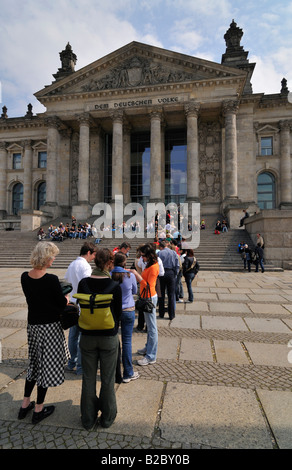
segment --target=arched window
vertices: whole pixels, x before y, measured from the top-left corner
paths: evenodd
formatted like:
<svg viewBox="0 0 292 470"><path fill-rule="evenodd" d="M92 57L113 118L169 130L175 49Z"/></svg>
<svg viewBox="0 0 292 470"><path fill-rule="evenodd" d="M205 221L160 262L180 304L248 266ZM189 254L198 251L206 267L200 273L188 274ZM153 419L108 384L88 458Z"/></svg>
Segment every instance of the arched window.
<svg viewBox="0 0 292 470"><path fill-rule="evenodd" d="M41 206L45 204L46 200L46 184L47 183L43 182L39 184L37 191L37 210L39 210Z"/></svg>
<svg viewBox="0 0 292 470"><path fill-rule="evenodd" d="M12 203L12 209L13 215L18 215L18 213L22 208L23 210L23 185L20 183L16 183L13 188Z"/></svg>
<svg viewBox="0 0 292 470"><path fill-rule="evenodd" d="M275 191L275 178L271 173L267 172L262 172L264 173L259 174L257 184L258 206L262 209L274 209L276 204Z"/></svg>

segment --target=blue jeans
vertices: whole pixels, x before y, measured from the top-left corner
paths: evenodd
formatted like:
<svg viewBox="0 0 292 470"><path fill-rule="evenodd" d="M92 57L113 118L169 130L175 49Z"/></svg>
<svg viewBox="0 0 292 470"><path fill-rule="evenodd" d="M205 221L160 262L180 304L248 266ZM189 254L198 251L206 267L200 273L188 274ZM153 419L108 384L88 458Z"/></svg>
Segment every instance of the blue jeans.
<svg viewBox="0 0 292 470"><path fill-rule="evenodd" d="M182 272L180 271L177 276L176 281L176 300L182 299L184 296L183 288L182 283Z"/></svg>
<svg viewBox="0 0 292 470"><path fill-rule="evenodd" d="M263 273L265 270L263 262L263 261L262 257L261 259L257 259L256 262L256 267L255 271L258 272L259 265L260 263L260 266Z"/></svg>
<svg viewBox="0 0 292 470"><path fill-rule="evenodd" d="M135 310L129 311L123 310L121 317L121 325L122 347L122 352L123 374L123 378L126 379L132 377L134 373L132 363L132 336L135 318Z"/></svg>
<svg viewBox="0 0 292 470"><path fill-rule="evenodd" d="M175 317L176 303L176 277L177 277L172 269L167 269L166 267L164 276L160 276L161 298L161 307L159 313L160 317L164 317L165 311L165 291L167 288L168 304L168 311L169 319L171 320Z"/></svg>
<svg viewBox="0 0 292 470"><path fill-rule="evenodd" d="M251 260L249 259L244 258L244 268L245 270L247 266L248 268L249 273L251 270Z"/></svg>
<svg viewBox="0 0 292 470"><path fill-rule="evenodd" d="M80 339L80 331L78 325L73 325L75 326L71 327L69 331L68 344L69 351L71 356L68 362L68 368L73 369L76 365L76 373L81 375L82 371L81 358L81 354L79 345Z"/></svg>
<svg viewBox="0 0 292 470"><path fill-rule="evenodd" d="M193 293L191 284L194 278L195 278L195 274L193 273L185 273L185 275L184 275L188 291L188 300L191 302L193 302Z"/></svg>
<svg viewBox="0 0 292 470"><path fill-rule="evenodd" d="M151 297L154 307L151 313L144 312L145 321L147 328L147 341L145 346L146 348L146 358L150 360L156 360L158 345L158 333L156 321L156 311L157 299L157 295Z"/></svg>

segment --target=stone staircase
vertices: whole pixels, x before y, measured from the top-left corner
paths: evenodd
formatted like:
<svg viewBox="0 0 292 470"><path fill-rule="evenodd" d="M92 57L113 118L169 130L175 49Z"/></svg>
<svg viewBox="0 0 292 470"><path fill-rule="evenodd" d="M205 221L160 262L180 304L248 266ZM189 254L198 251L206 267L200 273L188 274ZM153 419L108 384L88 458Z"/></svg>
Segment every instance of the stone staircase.
<svg viewBox="0 0 292 470"><path fill-rule="evenodd" d="M243 229L235 229L219 235L215 235L213 229L208 228L200 231L200 242L199 246L195 251L195 255L200 265L201 270L224 271L242 271L243 267L243 263L237 249L239 243L244 242L253 248L253 244L248 233ZM25 268L30 268L30 254L34 246L38 242L36 232L23 233L19 231L0 231L0 268L10 267ZM78 239L66 239L62 242L55 242L60 249L60 253L54 262L53 268L67 268L71 261L79 255L80 249L85 240ZM134 261L137 247L152 240L147 238L142 239L137 237L130 239L125 236L124 240L129 242L131 246L130 254L128 259L127 266L130 267ZM112 249L122 243L123 239L119 238L103 238L100 245ZM274 267L270 264L265 265L267 271L282 271L282 269ZM88 240L95 242L94 238ZM47 230L47 226L43 228Z"/></svg>

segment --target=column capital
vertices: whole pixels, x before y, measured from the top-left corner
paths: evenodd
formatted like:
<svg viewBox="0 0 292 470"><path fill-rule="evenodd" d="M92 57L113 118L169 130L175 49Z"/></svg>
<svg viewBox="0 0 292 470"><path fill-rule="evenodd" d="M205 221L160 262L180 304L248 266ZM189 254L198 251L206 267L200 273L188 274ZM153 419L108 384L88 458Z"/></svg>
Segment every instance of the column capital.
<svg viewBox="0 0 292 470"><path fill-rule="evenodd" d="M0 141L0 150L5 150L6 152L7 145L6 141Z"/></svg>
<svg viewBox="0 0 292 470"><path fill-rule="evenodd" d="M56 116L51 116L45 119L45 124L50 128L54 128L58 130L60 129L61 125L61 120Z"/></svg>
<svg viewBox="0 0 292 470"><path fill-rule="evenodd" d="M89 126L93 124L93 120L90 114L90 113L85 112L77 116L77 119L80 125L85 125Z"/></svg>
<svg viewBox="0 0 292 470"><path fill-rule="evenodd" d="M289 120L280 120L279 123L279 127L280 131L287 130L289 130L290 131L292 127L292 122Z"/></svg>
<svg viewBox="0 0 292 470"><path fill-rule="evenodd" d="M239 107L239 101L237 100L226 100L222 102L222 111L224 116L231 114L237 114Z"/></svg>
<svg viewBox="0 0 292 470"><path fill-rule="evenodd" d="M184 110L186 117L190 117L195 116L193 117L198 117L200 109L200 104L199 102L191 101L184 106Z"/></svg>
<svg viewBox="0 0 292 470"><path fill-rule="evenodd" d="M153 119L158 119L162 120L163 118L163 108L160 106L156 107L154 107L150 108L149 113L151 121Z"/></svg>
<svg viewBox="0 0 292 470"><path fill-rule="evenodd" d="M26 139L28 140L24 140L22 143L22 144L24 148L24 149L31 150L32 146L32 140Z"/></svg>
<svg viewBox="0 0 292 470"><path fill-rule="evenodd" d="M116 110L111 113L111 117L112 121L119 122L122 124L123 124L124 120L124 111L122 110Z"/></svg>

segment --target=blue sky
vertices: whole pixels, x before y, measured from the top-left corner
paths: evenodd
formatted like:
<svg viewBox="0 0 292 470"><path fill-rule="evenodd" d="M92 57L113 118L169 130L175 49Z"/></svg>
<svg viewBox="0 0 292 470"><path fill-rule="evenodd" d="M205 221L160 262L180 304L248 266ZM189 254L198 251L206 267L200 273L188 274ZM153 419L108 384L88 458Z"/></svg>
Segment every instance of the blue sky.
<svg viewBox="0 0 292 470"><path fill-rule="evenodd" d="M248 61L257 63L252 80L253 93L279 93L281 86L281 81L284 76L288 81L288 88L292 92L292 0L206 0L96 0L0 0L1 23L0 34L0 79L1 85L0 106L7 105L9 117L22 116L26 114L28 102L32 104L34 113L44 112L45 108L32 95L54 80L52 74L56 73L60 65L59 54L69 41L77 58L76 71L81 68L133 41L137 41L220 63L226 47L224 35L233 19L244 33L240 44L249 52Z"/></svg>

